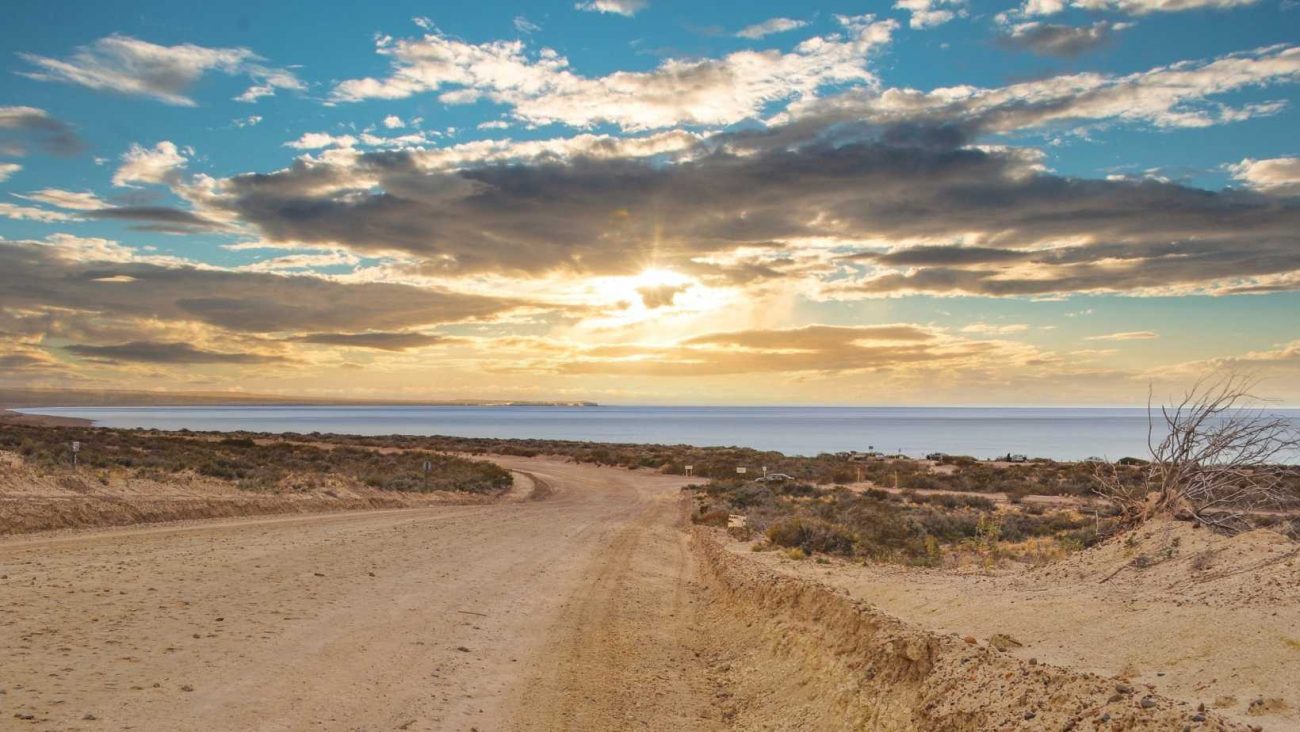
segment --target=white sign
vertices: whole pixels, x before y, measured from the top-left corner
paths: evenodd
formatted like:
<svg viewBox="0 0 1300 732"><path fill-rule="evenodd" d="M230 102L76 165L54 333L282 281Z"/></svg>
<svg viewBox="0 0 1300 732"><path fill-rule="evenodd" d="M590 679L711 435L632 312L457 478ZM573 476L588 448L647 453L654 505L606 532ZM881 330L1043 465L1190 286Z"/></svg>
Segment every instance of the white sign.
<svg viewBox="0 0 1300 732"><path fill-rule="evenodd" d="M737 467L736 469L736 473L742 475L747 473L747 468L745 467Z"/></svg>
<svg viewBox="0 0 1300 732"><path fill-rule="evenodd" d="M432 468L432 462L426 460L423 464L423 471L426 473L430 473Z"/></svg>
<svg viewBox="0 0 1300 732"><path fill-rule="evenodd" d="M80 441L71 441L71 449L74 453L79 451L80 447Z"/></svg>

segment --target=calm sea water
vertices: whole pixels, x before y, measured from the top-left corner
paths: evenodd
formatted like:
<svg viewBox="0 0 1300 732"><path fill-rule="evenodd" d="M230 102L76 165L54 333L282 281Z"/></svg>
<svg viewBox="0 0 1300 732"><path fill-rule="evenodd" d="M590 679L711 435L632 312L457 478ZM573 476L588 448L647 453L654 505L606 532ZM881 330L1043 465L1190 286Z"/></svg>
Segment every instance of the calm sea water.
<svg viewBox="0 0 1300 732"><path fill-rule="evenodd" d="M1142 408L719 407L438 407L234 406L230 407L86 407L21 409L28 413L86 418L106 427L309 433L440 435L479 437L558 439L609 442L741 446L801 455L840 451L873 449L917 456L933 451L987 458L1013 453L1067 460L1099 455L1110 459L1146 455L1147 415ZM1300 424L1300 409L1278 411Z"/></svg>

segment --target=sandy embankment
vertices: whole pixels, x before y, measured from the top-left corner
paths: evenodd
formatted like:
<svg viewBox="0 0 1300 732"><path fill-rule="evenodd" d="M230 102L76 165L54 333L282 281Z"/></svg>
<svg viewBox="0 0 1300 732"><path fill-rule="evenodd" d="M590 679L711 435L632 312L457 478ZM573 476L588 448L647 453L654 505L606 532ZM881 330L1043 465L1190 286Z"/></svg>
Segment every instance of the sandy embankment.
<svg viewBox="0 0 1300 732"><path fill-rule="evenodd" d="M728 542L729 555L781 576L808 581L937 635L977 638L982 646L999 634L1019 642L999 656L1022 664L1032 658L1039 663L1121 679L1141 692L1153 691L1196 707L1201 704L1233 721L1274 731L1300 728L1300 546L1267 530L1228 539L1178 522L1141 529L1131 540L1120 539L1040 569L989 574L832 562L793 561L776 552L752 552L748 543Z"/></svg>
<svg viewBox="0 0 1300 732"><path fill-rule="evenodd" d="M85 470L52 472L28 468L17 454L0 452L0 536L63 529L80 529L176 521L268 515L479 504L497 500L499 496L451 492L416 493L379 490L317 475L291 489L264 493L241 490L231 482L190 474L177 474L164 479L143 478L124 471ZM518 497L535 489L530 477L517 473L511 494Z"/></svg>

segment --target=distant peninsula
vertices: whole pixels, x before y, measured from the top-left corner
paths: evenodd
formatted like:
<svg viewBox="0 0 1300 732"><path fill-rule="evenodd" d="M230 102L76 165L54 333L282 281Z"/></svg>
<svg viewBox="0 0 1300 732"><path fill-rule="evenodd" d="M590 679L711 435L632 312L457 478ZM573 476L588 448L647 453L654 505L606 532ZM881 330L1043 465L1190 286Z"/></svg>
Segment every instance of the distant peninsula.
<svg viewBox="0 0 1300 732"><path fill-rule="evenodd" d="M599 406L596 402L571 400L506 400L484 399L424 400L398 399L349 399L220 392L182 392L64 389L26 389L0 388L0 408L59 407L140 406L361 406L369 405L518 407L525 406L552 407L592 407Z"/></svg>

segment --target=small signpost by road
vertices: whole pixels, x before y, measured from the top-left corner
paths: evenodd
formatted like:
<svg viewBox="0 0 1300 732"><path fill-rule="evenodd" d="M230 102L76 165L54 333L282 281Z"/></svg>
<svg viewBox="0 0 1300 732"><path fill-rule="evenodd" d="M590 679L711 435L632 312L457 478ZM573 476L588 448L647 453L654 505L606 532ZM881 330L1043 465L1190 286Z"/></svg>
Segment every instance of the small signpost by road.
<svg viewBox="0 0 1300 732"><path fill-rule="evenodd" d="M692 476L693 470L693 465L685 465L684 467L685 475L688 477Z"/></svg>
<svg viewBox="0 0 1300 732"><path fill-rule="evenodd" d="M747 468L742 466L743 467L737 467L735 472L739 475L743 475L747 473Z"/></svg>
<svg viewBox="0 0 1300 732"><path fill-rule="evenodd" d="M74 472L76 472L78 455L80 448L80 441L73 441L70 443L72 456L72 468Z"/></svg>
<svg viewBox="0 0 1300 732"><path fill-rule="evenodd" d="M429 478L432 470L432 462L428 460L425 460L422 467L424 479L424 488L426 492L428 489Z"/></svg>

